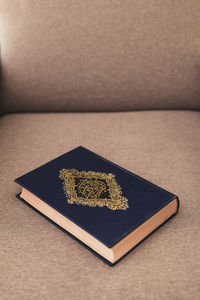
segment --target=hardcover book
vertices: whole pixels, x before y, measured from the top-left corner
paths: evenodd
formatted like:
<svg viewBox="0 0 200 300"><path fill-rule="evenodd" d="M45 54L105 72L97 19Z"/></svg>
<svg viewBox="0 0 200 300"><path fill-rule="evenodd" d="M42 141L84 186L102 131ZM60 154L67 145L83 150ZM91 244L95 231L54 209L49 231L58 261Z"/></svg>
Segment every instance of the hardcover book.
<svg viewBox="0 0 200 300"><path fill-rule="evenodd" d="M177 196L126 170L85 148L80 146L43 165L36 169L14 180L22 187L22 192L17 197L46 217L109 264L113 265L117 262L148 236L178 212L179 205L179 201Z"/></svg>

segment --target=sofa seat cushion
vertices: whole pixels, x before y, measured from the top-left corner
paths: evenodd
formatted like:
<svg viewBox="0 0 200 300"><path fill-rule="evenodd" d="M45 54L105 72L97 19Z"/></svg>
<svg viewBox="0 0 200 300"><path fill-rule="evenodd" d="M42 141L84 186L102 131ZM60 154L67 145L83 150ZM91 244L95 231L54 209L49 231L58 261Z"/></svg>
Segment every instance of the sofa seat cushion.
<svg viewBox="0 0 200 300"><path fill-rule="evenodd" d="M123 299L198 299L200 295L199 287L200 283L199 275L200 263L199 257L200 241L200 197L200 113L189 111L144 111L142 112L103 113L19 114L6 115L0 118L0 192L1 210L0 225L1 245L0 274L1 280L0 299ZM178 195L181 203L179 214L140 245L118 264L112 268L106 265L87 250L21 202L14 195L20 191L20 187L13 182L15 178L79 145L84 146L147 179Z"/></svg>

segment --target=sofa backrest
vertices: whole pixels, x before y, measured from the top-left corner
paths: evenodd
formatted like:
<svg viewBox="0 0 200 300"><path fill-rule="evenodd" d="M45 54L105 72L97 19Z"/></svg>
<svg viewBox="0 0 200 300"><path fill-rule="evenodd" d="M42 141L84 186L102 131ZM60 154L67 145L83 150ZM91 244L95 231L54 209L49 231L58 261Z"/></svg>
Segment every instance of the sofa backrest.
<svg viewBox="0 0 200 300"><path fill-rule="evenodd" d="M32 0L1 0L0 11L1 73L1 109L5 112L36 111L106 111L152 109L200 109L200 1L143 0L124 1L120 0L87 0L83 1L73 0L46 0L42 1Z"/></svg>

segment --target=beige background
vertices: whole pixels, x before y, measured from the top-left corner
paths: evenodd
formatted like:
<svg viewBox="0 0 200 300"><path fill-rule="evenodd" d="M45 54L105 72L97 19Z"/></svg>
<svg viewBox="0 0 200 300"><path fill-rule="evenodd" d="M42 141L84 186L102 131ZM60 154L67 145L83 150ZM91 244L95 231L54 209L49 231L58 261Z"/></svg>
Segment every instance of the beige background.
<svg viewBox="0 0 200 300"><path fill-rule="evenodd" d="M0 0L0 26L3 80L2 84L3 98L1 102L2 110L11 112L16 111L87 111L147 109L172 108L200 109L200 66L200 1L144 0L125 1L115 0L106 1L92 0L83 1L73 0L45 0L41 1L33 0Z"/></svg>
<svg viewBox="0 0 200 300"><path fill-rule="evenodd" d="M72 0L0 0L0 34L1 56L0 97L0 130L0 299L13 300L63 299L76 300L119 300L124 299L177 300L200 299L200 155L200 0L172 0L114 0L106 1L88 0L84 1ZM21 190L14 182L15 178L79 145L84 146L114 162L178 195L181 203L179 214L145 241L117 265L110 268L80 245L17 199L14 195Z"/></svg>

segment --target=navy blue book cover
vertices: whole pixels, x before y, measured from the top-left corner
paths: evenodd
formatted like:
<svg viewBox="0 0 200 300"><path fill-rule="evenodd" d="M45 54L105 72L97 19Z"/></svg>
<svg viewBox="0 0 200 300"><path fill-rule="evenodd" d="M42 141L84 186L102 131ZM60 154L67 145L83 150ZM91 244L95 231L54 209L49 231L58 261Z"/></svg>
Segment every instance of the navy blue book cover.
<svg viewBox="0 0 200 300"><path fill-rule="evenodd" d="M80 146L72 150L28 173L16 179L16 182L72 221L89 233L108 247L112 247L131 232L169 203L177 196L118 166L85 148Z"/></svg>

